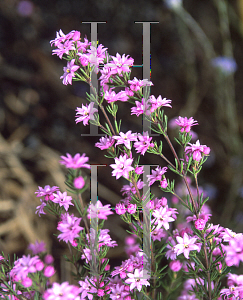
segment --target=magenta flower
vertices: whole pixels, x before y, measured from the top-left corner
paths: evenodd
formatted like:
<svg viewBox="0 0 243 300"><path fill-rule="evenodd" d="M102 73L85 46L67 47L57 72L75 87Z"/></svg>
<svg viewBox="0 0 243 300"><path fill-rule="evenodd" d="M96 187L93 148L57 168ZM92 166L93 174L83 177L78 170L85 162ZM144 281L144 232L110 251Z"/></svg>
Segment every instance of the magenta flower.
<svg viewBox="0 0 243 300"><path fill-rule="evenodd" d="M111 136L107 137L107 134L105 137L101 137L99 141L100 142L95 143L95 146L101 149L102 150L110 148L114 144L115 140L111 137L109 137Z"/></svg>
<svg viewBox="0 0 243 300"><path fill-rule="evenodd" d="M91 102L88 106L86 103L85 107L82 103L82 108L78 107L77 107L76 111L77 111L75 118L76 116L76 124L80 122L83 122L84 127L85 126L87 125L89 120L94 120L94 113L98 112L99 111L95 108L93 108L94 104L94 102Z"/></svg>
<svg viewBox="0 0 243 300"><path fill-rule="evenodd" d="M137 133L132 133L132 131L130 130L125 133L121 132L120 133L119 132L120 136L113 136L114 139L118 141L116 142L115 146L116 146L120 144L124 144L128 149L131 149L131 145L130 142L135 141L137 141Z"/></svg>
<svg viewBox="0 0 243 300"><path fill-rule="evenodd" d="M63 68L64 74L59 78L62 79L63 79L63 83L64 85L71 84L72 84L72 78L75 77L75 73L74 72L78 70L80 67L74 64L75 60L76 59L73 59L69 62L67 62L67 67L65 67Z"/></svg>
<svg viewBox="0 0 243 300"><path fill-rule="evenodd" d="M133 159L131 158L127 158L127 156L126 155L122 156L121 154L119 158L115 158L115 164L111 164L110 166L114 169L112 172L112 176L116 176L116 179L118 179L122 176L128 179L129 177L129 172L135 169L131 166Z"/></svg>
<svg viewBox="0 0 243 300"><path fill-rule="evenodd" d="M61 220L58 224L57 229L62 233L58 235L58 239L61 240L62 240L67 243L69 242L74 246L78 245L74 239L78 237L81 230L83 230L83 227L79 226L81 219L82 218L78 218L73 215L69 215L69 213L66 213L61 215Z"/></svg>
<svg viewBox="0 0 243 300"><path fill-rule="evenodd" d="M43 188L39 186L39 190L38 190L34 193L37 194L36 197L45 197L45 201L52 200L54 199L53 193L59 190L59 187L56 186L50 187L50 185L47 185Z"/></svg>
<svg viewBox="0 0 243 300"><path fill-rule="evenodd" d="M40 199L41 203L42 204L36 207L36 211L35 214L39 213L38 214L40 218L40 214L46 214L44 211L44 207L46 206L46 202L44 200Z"/></svg>
<svg viewBox="0 0 243 300"><path fill-rule="evenodd" d="M133 66L134 60L133 58L129 57L128 59L129 55L125 56L125 54L122 55L122 58L121 56L118 52L116 55L117 56L110 56L112 57L112 61L108 63L107 62L107 67L110 67L113 73L114 74L119 73L117 74L121 75L121 72L131 72L130 67Z"/></svg>
<svg viewBox="0 0 243 300"><path fill-rule="evenodd" d="M64 282L61 284L54 282L52 288L47 289L44 293L43 295L43 299L46 300L76 300L80 299L79 295L80 291L80 288L76 287L78 286L71 285L70 286L68 282Z"/></svg>
<svg viewBox="0 0 243 300"><path fill-rule="evenodd" d="M61 156L62 160L58 162L66 166L66 168L78 169L79 168L85 168L90 169L90 165L85 163L90 160L89 159L89 158L85 156L87 154L83 153L81 157L79 153L78 153L73 157L68 153L66 153L67 157L63 156Z"/></svg>
<svg viewBox="0 0 243 300"><path fill-rule="evenodd" d="M107 90L109 91L105 91L104 99L109 103L115 102L119 100L118 99L116 92L111 89Z"/></svg>
<svg viewBox="0 0 243 300"><path fill-rule="evenodd" d="M124 285L117 284L112 286L111 285L111 290L110 299L114 300L121 299L130 299L132 298L127 298L125 297L129 295L129 294L128 290L127 292L125 288L126 286Z"/></svg>
<svg viewBox="0 0 243 300"><path fill-rule="evenodd" d="M156 219L157 220L153 223L158 226L156 228L156 229L160 229L163 226L167 231L169 228L169 222L172 222L176 220L172 217L171 216L174 212L168 209L168 206L164 206L166 207L160 207L159 209L155 209L152 214Z"/></svg>
<svg viewBox="0 0 243 300"><path fill-rule="evenodd" d="M126 208L124 204L122 203L117 203L115 209L116 213L119 215L125 214L126 212Z"/></svg>
<svg viewBox="0 0 243 300"><path fill-rule="evenodd" d="M98 200L95 205L91 204L89 206L88 210L88 214L87 216L89 219L98 217L99 219L103 219L107 220L107 216L113 214L110 207L111 206L110 204L103 206L100 200Z"/></svg>
<svg viewBox="0 0 243 300"><path fill-rule="evenodd" d="M201 159L203 154L204 155L209 155L210 151L210 148L205 145L200 145L200 143L198 139L196 143L196 144L187 143L191 146L187 146L185 149L185 153L193 156L193 160L198 161L198 163Z"/></svg>
<svg viewBox="0 0 243 300"><path fill-rule="evenodd" d="M191 116L188 120L187 117L183 118L184 117L179 116L179 118L175 120L175 123L181 127L181 132L188 132L186 133L190 132L192 126L197 125L198 125L197 121L195 120L194 120Z"/></svg>
<svg viewBox="0 0 243 300"><path fill-rule="evenodd" d="M72 198L71 196L67 196L67 192L61 193L59 190L56 195L55 193L54 195L55 199L53 199L53 202L59 204L61 208L63 206L66 211L68 211L70 205L74 205L73 206L75 205L71 202Z"/></svg>
<svg viewBox="0 0 243 300"><path fill-rule="evenodd" d="M20 258L14 262L14 266L12 270L11 270L9 274L11 279L12 279L15 281L23 280L27 277L29 273L34 273L37 271L36 266L37 264L41 262L41 261L37 255L33 257L32 258L29 254L28 256L22 255L24 256Z"/></svg>
<svg viewBox="0 0 243 300"><path fill-rule="evenodd" d="M169 108L173 107L169 104L173 101L171 100L169 100L165 98L162 99L161 95L156 99L154 95L151 95L149 99L148 100L151 104L152 105L151 110L151 112L153 112L158 108L162 106L163 107L171 107Z"/></svg>
<svg viewBox="0 0 243 300"><path fill-rule="evenodd" d="M202 219L200 219L200 218L196 220L194 224L196 229L201 230L203 230L204 229L206 224L206 220Z"/></svg>
<svg viewBox="0 0 243 300"><path fill-rule="evenodd" d="M162 181L162 175L164 175L166 173L167 169L167 167L162 167L164 168L158 167L154 170L152 170L152 175L147 175L148 179L147 181L149 182L149 186L150 186L156 181Z"/></svg>
<svg viewBox="0 0 243 300"><path fill-rule="evenodd" d="M128 213L133 214L136 212L137 206L138 205L130 203L127 208Z"/></svg>
<svg viewBox="0 0 243 300"><path fill-rule="evenodd" d="M147 100L146 102L144 98L143 97L141 102L137 101L135 101L136 107L132 107L131 110L131 115L136 114L137 117L145 112L146 115L150 115L151 113L149 105L149 103Z"/></svg>
<svg viewBox="0 0 243 300"><path fill-rule="evenodd" d="M126 275L130 278L128 279L126 279L125 282L126 283L130 284L130 291L134 289L135 288L141 291L143 285L148 286L150 286L150 284L147 279L149 279L149 276L147 275L145 270L143 270L135 269L134 275L133 273L129 273Z"/></svg>
<svg viewBox="0 0 243 300"><path fill-rule="evenodd" d="M169 265L170 269L174 272L178 272L182 267L182 263L178 260L173 260L175 261L171 261Z"/></svg>
<svg viewBox="0 0 243 300"><path fill-rule="evenodd" d="M135 148L137 153L142 153L140 154L144 155L146 151L147 151L149 147L153 148L154 146L154 144L149 142L152 140L152 137L149 137L148 132L148 131L144 132L143 131L143 135L139 134L138 135L138 139L140 140L134 143L134 148Z"/></svg>
<svg viewBox="0 0 243 300"><path fill-rule="evenodd" d="M176 239L178 243L174 248L177 256L183 253L186 258L189 259L189 255L190 251L197 250L198 252L200 251L200 247L199 246L195 244L197 240L197 238L196 237L192 238L188 238L190 237L186 234L188 233L184 233L184 234L183 238L179 236L176 236Z"/></svg>
<svg viewBox="0 0 243 300"><path fill-rule="evenodd" d="M70 50L75 50L75 47L73 46L73 42L68 40L63 43L59 43L57 47L59 48L52 50L52 55L56 54L61 60L63 55L63 54L67 54L68 55ZM65 72L68 70L65 71L65 69L66 69L68 68L64 68L64 73ZM74 71L76 71L75 69ZM68 66L69 68L69 65Z"/></svg>

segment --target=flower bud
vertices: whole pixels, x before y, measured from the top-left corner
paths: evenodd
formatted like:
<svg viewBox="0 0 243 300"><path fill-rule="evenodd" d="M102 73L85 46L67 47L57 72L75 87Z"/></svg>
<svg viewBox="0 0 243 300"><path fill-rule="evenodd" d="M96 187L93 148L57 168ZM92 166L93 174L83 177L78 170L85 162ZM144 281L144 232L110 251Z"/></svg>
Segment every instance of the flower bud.
<svg viewBox="0 0 243 300"><path fill-rule="evenodd" d="M44 276L46 277L50 277L54 275L55 274L55 270L53 266L47 266L44 271Z"/></svg>
<svg viewBox="0 0 243 300"><path fill-rule="evenodd" d="M75 178L73 183L75 188L78 189L82 189L84 187L85 183L85 182L82 176L78 176L80 177Z"/></svg>

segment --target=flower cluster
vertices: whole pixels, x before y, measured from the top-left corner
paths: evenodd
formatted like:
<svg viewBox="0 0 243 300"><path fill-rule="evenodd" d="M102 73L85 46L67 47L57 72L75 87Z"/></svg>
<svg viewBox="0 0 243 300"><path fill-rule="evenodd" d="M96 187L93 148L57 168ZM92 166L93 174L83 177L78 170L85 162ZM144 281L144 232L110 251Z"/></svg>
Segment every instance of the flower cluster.
<svg viewBox="0 0 243 300"><path fill-rule="evenodd" d="M88 96L89 104L84 104L76 109L75 121L84 125L95 124L105 133L94 146L108 153L106 157L114 160L111 174L119 181L123 180L124 185L121 189L122 199L112 208L110 204L103 204L100 199L85 206L81 193L85 190L85 179L82 175L83 169L91 169L86 154L80 154L61 156L60 164L68 169L66 184L72 196L60 191L59 187L47 185L43 188L39 187L36 193L41 202L36 211L39 216L48 212L57 217L57 239L68 244L71 255L70 263L74 264L79 286L67 282L50 284L49 278L55 273L52 256L45 253L45 244L37 241L29 247L33 254L19 258L12 265L1 255L0 260L3 271L0 296L15 297L22 295L27 299L61 300L122 299L128 300L143 299L161 299L163 295L167 298L175 299L173 287L184 283L178 300L217 299L243 299L243 280L242 275L231 274L227 268L233 266L238 267L243 260L243 234L209 223L211 212L206 203L208 199L207 194L198 184L198 175L211 150L197 140L195 144L191 143L193 136L191 128L199 123L191 117L179 117L173 121L178 127L176 141L181 148L181 154L177 154L167 132L168 124L164 109L171 108L171 100L154 95L146 96L142 94L142 89L154 84L148 80L131 79L131 69L135 60L128 55L110 56L102 44L96 46L85 38L82 42L80 32L74 30L65 35L60 29L51 45L57 47L52 52L61 59L67 59L67 65L61 78L64 85L71 84L73 80L83 81L91 85L91 72L99 73L100 90L94 90L95 97ZM129 227L131 235L125 238L125 251L128 257L112 270L107 254L109 249L118 245L104 225L114 210ZM151 122L151 129L163 138L159 145L146 130L141 133L130 130L122 132L117 115L119 101L131 103L131 115L141 115ZM163 167L158 166L150 172L139 161L148 153L155 155L167 165ZM174 157L174 161L166 157L162 149L165 141ZM181 1L166 1L167 6L172 9L181 9ZM181 178L183 183L176 184L169 172L176 174ZM222 279L228 273L228 288L220 286ZM157 186L162 194L159 199L151 191ZM105 123L100 124L99 112L104 113ZM166 258L169 266L166 270L164 265ZM172 197L164 197L165 193L170 193Z"/></svg>

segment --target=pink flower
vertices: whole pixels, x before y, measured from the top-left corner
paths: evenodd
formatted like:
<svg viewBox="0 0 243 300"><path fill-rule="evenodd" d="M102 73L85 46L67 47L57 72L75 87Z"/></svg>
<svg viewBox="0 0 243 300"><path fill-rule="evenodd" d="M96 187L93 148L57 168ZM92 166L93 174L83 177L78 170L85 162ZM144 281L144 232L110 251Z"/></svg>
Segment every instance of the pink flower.
<svg viewBox="0 0 243 300"><path fill-rule="evenodd" d="M78 153L73 157L68 153L66 153L67 157L63 156L61 156L62 160L58 162L66 166L66 168L78 169L79 168L85 168L90 169L90 165L85 163L90 160L89 159L89 158L85 156L87 154L83 153L81 157L79 153Z"/></svg>
<svg viewBox="0 0 243 300"><path fill-rule="evenodd" d="M27 288L31 286L32 286L32 281L29 277L25 277L27 278L24 278L21 282L22 285Z"/></svg>
<svg viewBox="0 0 243 300"><path fill-rule="evenodd" d="M154 95L151 95L149 99L147 100L152 104L151 111L152 112L153 112L158 108L162 106L163 107L173 107L169 104L173 101L171 100L169 100L165 98L162 99L161 95L156 99Z"/></svg>
<svg viewBox="0 0 243 300"><path fill-rule="evenodd" d="M153 223L156 225L157 223L157 229L159 229L163 226L167 231L169 228L169 222L172 222L176 220L172 217L171 216L173 212L174 211L169 210L167 206L164 207L160 207L159 209L155 209L152 214L156 219L157 220Z"/></svg>
<svg viewBox="0 0 243 300"><path fill-rule="evenodd" d="M114 143L115 141L111 136L107 137L107 134L105 137L101 137L99 141L100 142L95 143L95 146L101 149L102 150L110 148Z"/></svg>
<svg viewBox="0 0 243 300"><path fill-rule="evenodd" d="M82 121L84 126L88 125L88 121L90 120L94 120L94 113L98 112L99 111L95 108L93 108L94 104L94 102L91 102L88 106L86 103L85 107L82 103L82 108L78 107L77 107L76 111L77 111L75 118L76 116L76 124ZM79 116L80 115L82 116Z"/></svg>
<svg viewBox="0 0 243 300"><path fill-rule="evenodd" d="M130 203L127 208L128 213L133 214L136 212L137 206L138 205Z"/></svg>
<svg viewBox="0 0 243 300"><path fill-rule="evenodd" d="M110 67L112 72L114 72L113 74L119 73L117 74L121 75L121 72L131 72L130 67L133 66L134 60L133 58L129 57L128 59L129 55L125 56L125 54L122 55L122 58L121 56L118 52L116 55L116 57L112 56L112 61L108 63L107 62L107 67Z"/></svg>
<svg viewBox="0 0 243 300"><path fill-rule="evenodd" d="M118 215L121 215L126 213L126 208L124 204L122 203L117 203L116 206L115 210Z"/></svg>
<svg viewBox="0 0 243 300"><path fill-rule="evenodd" d="M76 246L77 245L75 240L74 239L78 237L81 230L83 230L83 227L79 226L81 219L76 217L72 214L73 215L69 215L69 213L66 213L61 215L61 220L58 224L57 229L62 233L58 235L58 239L61 240L62 240L67 243L69 242L74 246Z"/></svg>
<svg viewBox="0 0 243 300"><path fill-rule="evenodd" d="M140 154L144 155L146 151L147 151L149 147L153 148L154 146L154 144L149 142L152 140L152 137L149 137L148 132L149 131L144 132L143 135L139 134L138 135L138 139L140 140L134 143L134 148L135 148L137 153L142 153Z"/></svg>
<svg viewBox="0 0 243 300"><path fill-rule="evenodd" d="M47 264L52 264L54 261L54 259L52 255L48 254L44 257L44 262Z"/></svg>
<svg viewBox="0 0 243 300"><path fill-rule="evenodd" d="M193 160L198 161L198 163L201 159L203 154L204 155L208 155L210 152L210 148L204 145L200 145L200 143L198 139L196 143L196 144L187 143L191 146L187 146L185 149L185 153L193 156Z"/></svg>
<svg viewBox="0 0 243 300"><path fill-rule="evenodd" d="M194 224L196 229L201 230L203 230L205 228L206 222L204 219L200 219L200 218L196 220Z"/></svg>
<svg viewBox="0 0 243 300"><path fill-rule="evenodd" d="M178 260L173 260L175 261L171 261L169 265L170 269L174 272L178 272L182 267L182 263Z"/></svg>
<svg viewBox="0 0 243 300"><path fill-rule="evenodd" d="M73 46L73 42L68 40L63 43L59 43L57 47L59 48L57 49L52 50L52 55L56 54L61 60L63 55L63 54L67 54L68 55L70 50L75 50L75 47ZM66 69L68 68L64 68L64 72L65 70ZM74 58L73 61L75 61Z"/></svg>
<svg viewBox="0 0 243 300"><path fill-rule="evenodd" d="M143 285L148 286L150 286L150 284L147 279L149 279L149 277L145 272L147 271L143 270L135 269L134 275L133 273L129 273L126 275L130 278L128 279L126 279L125 282L126 283L130 284L130 291L134 289L135 288L141 291Z"/></svg>
<svg viewBox="0 0 243 300"><path fill-rule="evenodd" d="M158 167L154 170L152 170L152 175L147 175L148 179L147 181L149 182L149 186L150 186L156 181L161 181L162 179L162 175L164 175L166 173L167 169L167 167L162 167L164 168Z"/></svg>
<svg viewBox="0 0 243 300"><path fill-rule="evenodd" d="M175 123L181 127L181 132L188 132L186 133L190 132L192 126L197 125L198 125L197 121L195 121L191 116L188 120L187 117L183 118L184 117L179 116L179 118L175 120Z"/></svg>
<svg viewBox="0 0 243 300"><path fill-rule="evenodd" d="M29 251L30 249L34 255L42 252L46 251L46 250L45 246L46 248L44 241L38 242L36 239L36 242L34 244L30 244L28 247Z"/></svg>
<svg viewBox="0 0 243 300"><path fill-rule="evenodd" d="M120 136L113 136L113 139L117 140L115 147L116 146L120 144L124 144L128 149L131 149L131 142L133 141L137 141L137 136L136 136L137 134L136 133L132 133L132 131L130 130L125 133L121 132L120 133L119 132Z"/></svg>
<svg viewBox="0 0 243 300"><path fill-rule="evenodd" d="M168 185L167 179L165 177L160 183L161 188L166 189Z"/></svg>
<svg viewBox="0 0 243 300"><path fill-rule="evenodd" d="M55 274L55 270L53 266L48 266L44 269L44 273L43 273L45 277L49 277L48 278L54 275Z"/></svg>
<svg viewBox="0 0 243 300"><path fill-rule="evenodd" d="M89 219L98 217L99 219L103 219L107 220L107 216L113 214L110 207L111 206L110 204L103 206L100 200L98 200L95 205L91 204L89 206L88 210L88 214L87 216Z"/></svg>
<svg viewBox="0 0 243 300"><path fill-rule="evenodd" d="M85 183L84 178L82 176L78 176L80 177L75 178L73 183L75 188L78 189L82 189L84 187Z"/></svg>
<svg viewBox="0 0 243 300"><path fill-rule="evenodd" d="M197 237L191 238L190 239L186 232L183 237L183 238L179 236L176 236L176 239L178 243L174 248L175 248L176 255L179 255L183 253L186 258L189 259L189 255L190 251L197 250L199 253L200 249L199 246L195 244L197 240Z"/></svg>
<svg viewBox="0 0 243 300"><path fill-rule="evenodd" d="M131 158L127 158L127 156L126 155L122 156L121 154L119 158L115 158L115 164L111 164L110 166L114 169L112 172L112 176L116 176L116 179L118 179L122 176L128 179L129 177L129 172L135 169L131 166L133 159Z"/></svg>
<svg viewBox="0 0 243 300"><path fill-rule="evenodd" d="M55 199L54 198L53 194L54 192L59 190L59 187L56 186L50 187L50 185L47 185L43 188L39 186L39 190L38 190L34 193L37 194L36 197L45 197L45 201L51 200Z"/></svg>
<svg viewBox="0 0 243 300"><path fill-rule="evenodd" d="M70 205L75 205L71 202L72 198L71 196L67 196L67 192L62 193L59 191L58 190L57 194L54 194L55 200L54 198L53 202L59 204L61 208L63 206L66 211L67 211Z"/></svg>
<svg viewBox="0 0 243 300"><path fill-rule="evenodd" d="M143 168L143 166L139 166L141 167L137 166L135 169L135 173L139 175L143 173L144 173Z"/></svg>
<svg viewBox="0 0 243 300"><path fill-rule="evenodd" d="M132 107L131 110L131 115L136 114L137 117L142 114L145 113L146 115L150 115L151 113L149 105L149 102L144 99L143 97L141 102L137 101L135 101L136 107Z"/></svg>
<svg viewBox="0 0 243 300"><path fill-rule="evenodd" d="M20 280L24 280L28 275L30 273L34 273L37 271L36 266L36 264L41 262L41 261L37 255L33 257L32 258L29 254L28 256L22 255L24 256L20 258L14 262L14 266L10 273L9 272L10 277L16 281Z"/></svg>
<svg viewBox="0 0 243 300"><path fill-rule="evenodd" d="M73 285L69 285L69 283L68 282L64 282L61 284L54 282L52 288L50 288L45 291L43 295L43 299L46 300L55 300L53 299L60 300L78 300L80 299L79 294L81 289Z"/></svg>
<svg viewBox="0 0 243 300"><path fill-rule="evenodd" d="M67 67L63 67L64 73L60 78L61 79L63 79L63 83L64 85L71 84L72 84L72 78L75 77L75 73L74 72L78 70L80 67L74 64L75 60L76 59L73 59L69 62L67 62Z"/></svg>
<svg viewBox="0 0 243 300"><path fill-rule="evenodd" d="M40 218L40 214L46 214L44 211L44 207L46 206L46 202L44 200L40 199L41 203L42 204L36 207L36 211L35 214L39 213L38 214Z"/></svg>

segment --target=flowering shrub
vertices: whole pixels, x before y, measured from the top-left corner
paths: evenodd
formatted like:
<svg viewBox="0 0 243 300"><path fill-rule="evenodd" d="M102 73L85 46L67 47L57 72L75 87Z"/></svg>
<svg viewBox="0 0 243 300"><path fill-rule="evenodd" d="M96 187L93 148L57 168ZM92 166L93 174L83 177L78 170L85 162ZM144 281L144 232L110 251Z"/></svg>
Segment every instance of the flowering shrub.
<svg viewBox="0 0 243 300"><path fill-rule="evenodd" d="M230 274L229 266L238 266L243 259L243 235L209 222L211 215L210 210L206 203L208 198L198 184L198 176L210 152L210 148L205 145L201 145L198 139L194 144L191 127L199 124L195 119L180 116L175 121L178 127L178 135L175 139L181 150L179 155L175 150L167 131L168 122L164 110L172 107L171 100L153 95L146 97L141 90L154 84L149 80L130 79L134 60L126 54L111 56L101 43L97 48L85 38L82 42L80 32L72 31L66 35L60 30L51 45L57 47L53 51L54 55L67 60L67 64L61 77L64 85L71 84L73 80L86 82L94 91L87 99L90 103L76 108L76 123L82 122L84 126L91 124L100 128L105 133L94 146L106 151L106 156L111 159L112 174L117 180L122 177L128 182L121 190L123 199L113 208L98 201L85 206L81 195L87 187L82 171L90 168L86 154L77 154L73 157L68 153L59 160L68 170L66 185L73 196L68 196L66 191L61 192L57 186L39 187L36 194L42 201L35 211L38 215L50 213L57 217L58 240L67 243L71 252L69 261L74 265L77 284L50 282L50 277L55 273L52 256L45 253L45 245L41 242L29 246L33 255L24 256L11 263L8 258L1 256L1 297L7 299L73 299L77 300L88 299L185 299L243 299L243 275ZM105 220L113 213L118 214L129 227L130 236L126 240L127 259L111 271L107 255L109 248L117 246L117 242L111 239L108 229L104 229ZM147 131L139 133L130 131L121 132L122 124L117 118L119 101L130 103L131 115L142 115L150 122L152 131L161 135L160 146ZM144 166L139 164L140 155L144 156L148 152L160 157L167 166L158 166L147 175ZM175 160L173 163L163 153L163 141L168 143ZM153 185L158 185L161 190L161 199L144 190ZM99 73L99 90L94 89L91 80L91 72ZM184 187L167 178L167 172L173 172L182 180ZM99 112L104 113L105 124L100 123ZM75 206L77 215L71 214L69 210L70 206ZM165 196L167 192L173 195L170 203ZM222 286L224 277L228 278L227 287Z"/></svg>

